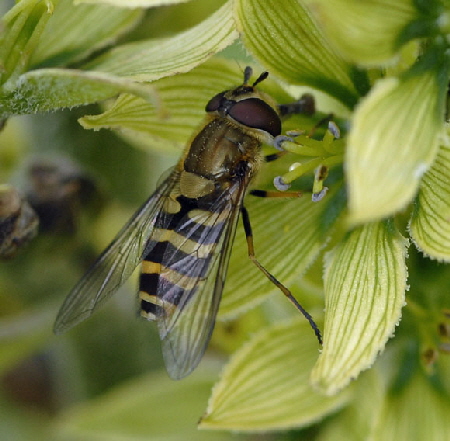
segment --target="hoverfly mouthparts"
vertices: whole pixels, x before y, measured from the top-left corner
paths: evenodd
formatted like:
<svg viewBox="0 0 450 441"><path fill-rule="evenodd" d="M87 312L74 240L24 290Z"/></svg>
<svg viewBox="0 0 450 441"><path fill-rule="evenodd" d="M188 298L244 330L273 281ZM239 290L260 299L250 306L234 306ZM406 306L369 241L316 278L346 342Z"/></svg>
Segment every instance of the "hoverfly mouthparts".
<svg viewBox="0 0 450 441"><path fill-rule="evenodd" d="M198 131L173 170L125 226L67 297L60 310L54 328L56 333L64 332L89 316L118 290L138 265L142 263L139 288L140 314L148 320L155 320L158 324L164 358L169 375L174 379L180 379L189 374L199 363L211 337L225 281L232 243L240 213L242 214L250 258L266 277L270 279L306 317L321 344L320 331L311 317L284 286L261 265L255 256L249 216L242 203L248 187L262 160L261 151L262 142L272 142L281 132L281 122L278 109L272 98L256 89L257 85L267 78L268 72L263 72L252 85L248 83L252 74L251 67L246 67L243 85L222 92L213 97L206 106L207 115L204 124Z"/></svg>

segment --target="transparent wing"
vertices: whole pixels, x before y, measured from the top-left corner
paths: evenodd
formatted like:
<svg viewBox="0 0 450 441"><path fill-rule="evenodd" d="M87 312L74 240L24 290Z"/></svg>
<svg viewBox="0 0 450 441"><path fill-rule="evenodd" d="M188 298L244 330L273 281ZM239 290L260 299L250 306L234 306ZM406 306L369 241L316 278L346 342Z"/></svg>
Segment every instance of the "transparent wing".
<svg viewBox="0 0 450 441"><path fill-rule="evenodd" d="M214 327L215 319L219 305L224 284L234 236L245 187L241 182L236 182L233 187L224 192L211 208L209 215L205 211L203 223L214 227L216 222L224 221L219 239L209 259L200 259L192 260L188 273L196 275L205 274L198 279L194 288L184 292L172 313L161 316L158 322L164 358L168 373L174 379L180 379L188 375L199 363L206 349ZM217 229L211 228L205 231L202 240L206 243L214 242L218 233ZM190 225L193 235L196 227L203 220L199 218ZM183 275L180 275L177 284L184 286ZM165 293L161 292L159 296L161 300L165 301ZM221 212L217 220L213 218L217 212ZM176 255L167 258L176 260ZM189 240L189 233L185 236Z"/></svg>
<svg viewBox="0 0 450 441"><path fill-rule="evenodd" d="M66 298L58 313L54 327L54 332L58 334L66 331L91 315L95 310L112 296L117 290L130 276L142 259L147 241L152 232L156 215L160 211L166 195L174 188L178 181L178 172L174 171L166 178L151 197L147 200L122 229L89 270L73 289Z"/></svg>

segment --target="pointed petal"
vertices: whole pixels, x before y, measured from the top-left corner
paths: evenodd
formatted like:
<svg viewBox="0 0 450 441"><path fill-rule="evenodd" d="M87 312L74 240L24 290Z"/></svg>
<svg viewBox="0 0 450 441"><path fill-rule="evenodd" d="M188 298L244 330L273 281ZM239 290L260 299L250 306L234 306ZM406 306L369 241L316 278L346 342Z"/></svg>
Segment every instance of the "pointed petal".
<svg viewBox="0 0 450 441"><path fill-rule="evenodd" d="M231 439L229 434L199 432L195 424L203 410L216 372L210 369L200 369L199 372L181 382L170 380L165 372L151 374L135 378L118 386L92 400L87 400L59 415L54 422L53 428L57 439L74 440L87 440L142 441L146 440L159 441L170 440L225 441Z"/></svg>
<svg viewBox="0 0 450 441"><path fill-rule="evenodd" d="M168 5L188 2L190 0L74 0L74 4L108 4L123 8L148 7L155 7L164 5Z"/></svg>
<svg viewBox="0 0 450 441"><path fill-rule="evenodd" d="M364 225L349 233L345 240L327 255L325 270L326 313L325 318L323 351L312 373L312 381L327 393L334 393L353 379L364 369L370 367L399 322L405 299L407 269L405 263L406 241L390 223L382 222Z"/></svg>
<svg viewBox="0 0 450 441"><path fill-rule="evenodd" d="M388 216L404 208L416 194L420 180L436 156L439 138L443 128L444 116L443 107L447 84L443 62L439 68L428 68L429 60L421 60L421 66L400 79L390 78L379 81L357 109L348 141L347 163L350 221L356 223L367 222Z"/></svg>
<svg viewBox="0 0 450 441"><path fill-rule="evenodd" d="M228 46L236 40L238 36L232 14L232 1L228 2L196 26L169 38L150 40L124 45L113 49L84 66L86 69L105 72L115 75L131 78L137 81L152 81L164 77L189 71L204 62L215 54Z"/></svg>
<svg viewBox="0 0 450 441"><path fill-rule="evenodd" d="M308 379L310 370L318 355L317 341L312 337L309 325L300 318L285 324L272 326L255 335L242 349L236 352L224 371L221 379L215 386L205 415L200 422L200 428L251 431L271 430L303 426L311 423L338 409L348 401L350 394L348 390L333 397L326 397L313 390Z"/></svg>
<svg viewBox="0 0 450 441"><path fill-rule="evenodd" d="M236 0L235 6L237 25L247 49L272 73L292 84L307 85L321 90L338 99L350 108L355 104L358 94L355 87L353 67L341 58L332 48L313 18L309 10L302 1L294 0Z"/></svg>
<svg viewBox="0 0 450 441"><path fill-rule="evenodd" d="M372 66L390 61L396 54L399 48L400 37L405 28L412 20L416 18L417 12L412 0L394 0L368 1L362 2L358 0L312 0L311 9L315 16L322 25L329 40L344 58L355 63ZM344 26L342 17L346 17Z"/></svg>
<svg viewBox="0 0 450 441"><path fill-rule="evenodd" d="M114 8L107 5L82 5L76 6L72 0L58 0L54 12L43 32L31 61L34 68L40 66L53 67L66 65L82 59L113 42L126 32L132 28L142 19L143 11L138 9L125 9Z"/></svg>
<svg viewBox="0 0 450 441"><path fill-rule="evenodd" d="M410 232L416 246L424 253L433 258L446 261L450 261L450 146L444 144L440 149L437 157L433 165L423 178L416 205L410 224Z"/></svg>
<svg viewBox="0 0 450 441"><path fill-rule="evenodd" d="M193 128L197 127L205 115L205 106L208 101L219 92L242 82L242 73L237 67L234 61L217 58L212 58L191 71L183 74L163 78L151 84L157 92L161 104L159 108L146 100L130 95L122 95L102 114L85 116L80 121L84 128L94 129L107 128L120 129L119 134L127 138L127 140L140 147L156 149L166 153L169 149L179 153L179 149L183 148L192 133ZM264 90L283 102L293 101L291 97L283 91L281 87L269 78L264 83Z"/></svg>
<svg viewBox="0 0 450 441"><path fill-rule="evenodd" d="M0 20L0 84L4 84L8 79L12 84L16 80L18 76L27 70L33 52L38 44L43 31L52 15L54 6L50 0L44 1L30 0L18 3L7 12Z"/></svg>

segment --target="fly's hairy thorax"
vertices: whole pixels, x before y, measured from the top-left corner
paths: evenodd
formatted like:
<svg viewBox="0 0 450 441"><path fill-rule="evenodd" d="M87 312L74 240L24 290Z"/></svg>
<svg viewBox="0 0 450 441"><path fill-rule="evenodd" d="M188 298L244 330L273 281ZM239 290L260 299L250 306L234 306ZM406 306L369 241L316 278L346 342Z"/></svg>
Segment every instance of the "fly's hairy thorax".
<svg viewBox="0 0 450 441"><path fill-rule="evenodd" d="M255 137L245 133L240 127L236 127L225 118L216 118L211 121L197 134L181 162L180 191L183 196L194 198L212 194L216 191L224 191L237 179L244 179L248 183L259 168L261 142Z"/></svg>

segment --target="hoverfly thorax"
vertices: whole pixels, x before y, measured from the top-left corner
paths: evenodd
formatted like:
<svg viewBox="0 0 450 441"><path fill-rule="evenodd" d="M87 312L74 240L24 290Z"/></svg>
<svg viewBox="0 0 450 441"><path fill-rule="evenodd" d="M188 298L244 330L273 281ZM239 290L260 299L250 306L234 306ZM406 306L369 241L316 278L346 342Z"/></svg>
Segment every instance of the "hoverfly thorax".
<svg viewBox="0 0 450 441"><path fill-rule="evenodd" d="M187 149L182 171L181 184L192 196L196 193L191 191L197 182L198 195L204 195L215 188L220 190L228 187L235 176L246 177L246 185L259 167L260 159L260 148L262 142L272 143L274 137L281 133L281 121L276 104L269 96L258 90L255 86L267 77L267 72L263 73L252 85L247 84L252 70L246 70L244 76L244 83L236 88L224 91L214 96L205 107L207 114L206 122Z"/></svg>

